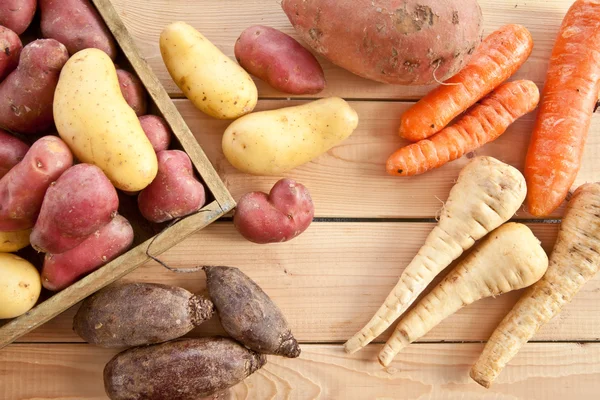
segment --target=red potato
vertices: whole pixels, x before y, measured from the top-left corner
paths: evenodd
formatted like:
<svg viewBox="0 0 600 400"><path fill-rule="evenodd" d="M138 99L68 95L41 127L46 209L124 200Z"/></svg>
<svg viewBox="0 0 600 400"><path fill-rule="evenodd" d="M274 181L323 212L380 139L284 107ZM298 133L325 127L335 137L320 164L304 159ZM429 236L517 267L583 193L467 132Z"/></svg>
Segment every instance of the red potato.
<svg viewBox="0 0 600 400"><path fill-rule="evenodd" d="M20 36L28 27L32 21L36 11L37 5L37 0L0 0L0 25L1 25L10 29Z"/></svg>
<svg viewBox="0 0 600 400"><path fill-rule="evenodd" d="M234 217L234 225L240 234L250 241L261 244L289 241L306 230L311 223L314 216L314 207L308 188L290 179L281 179L273 187L268 195L262 192L253 192L243 195L238 202Z"/></svg>
<svg viewBox="0 0 600 400"><path fill-rule="evenodd" d="M71 55L86 48L97 48L105 52L114 60L117 55L117 47L110 31L90 1L86 0L39 0L41 13L41 28L43 37L56 39L65 45Z"/></svg>
<svg viewBox="0 0 600 400"><path fill-rule="evenodd" d="M0 26L0 82L11 72L17 67L22 46L21 40L17 34L11 30L3 26Z"/></svg>
<svg viewBox="0 0 600 400"><path fill-rule="evenodd" d="M161 117L154 115L145 115L138 118L146 135L150 141L154 149L157 153L163 150L167 150L169 148L172 136L172 132L166 121Z"/></svg>
<svg viewBox="0 0 600 400"><path fill-rule="evenodd" d="M276 29L265 26L253 26L244 30L236 42L234 50L237 61L249 73L265 81L277 90L291 94L315 94L321 92L325 87L326 83L323 70L315 57L306 49L290 36Z"/></svg>
<svg viewBox="0 0 600 400"><path fill-rule="evenodd" d="M68 52L64 45L53 39L40 39L32 42L23 48L17 69L10 73L0 85L0 127L11 131L29 134L44 132L53 125L53 108L54 92L56 88L61 70L68 59Z"/></svg>
<svg viewBox="0 0 600 400"><path fill-rule="evenodd" d="M16 165L22 160L29 149L29 146L20 140L0 128L0 179L4 176Z"/></svg>
<svg viewBox="0 0 600 400"><path fill-rule="evenodd" d="M405 85L424 85L446 80L462 69L481 42L483 29L482 12L476 0L364 0L344 1L322 0L282 0L281 5L288 18L302 39L317 52L335 64L365 78L380 82Z"/></svg>
<svg viewBox="0 0 600 400"><path fill-rule="evenodd" d="M150 221L158 223L185 216L197 211L204 205L206 200L204 186L194 177L192 163L188 156L185 152L177 150L164 150L157 153L158 163L158 173L154 181L139 194L138 199L139 208L143 216Z"/></svg>
<svg viewBox="0 0 600 400"><path fill-rule="evenodd" d="M42 285L47 289L53 291L59 291L69 286L82 277L106 264L126 252L133 242L134 234L131 224L122 215L117 215L107 224L92 234L79 245L61 254L46 254L44 261L42 273Z"/></svg>
<svg viewBox="0 0 600 400"><path fill-rule="evenodd" d="M64 171L71 167L73 160L73 156L67 145L59 138L55 136L46 136L36 141L26 153L22 161L12 168L5 176L0 179L0 231L15 231L27 229L33 227L41 208L45 193L52 182L59 178Z"/></svg>
<svg viewBox="0 0 600 400"><path fill-rule="evenodd" d="M35 250L46 253L59 254L74 248L82 243L92 234L110 222L116 216L119 203L117 192L99 167L89 164L77 164L64 172L56 182L49 187L44 198L40 212L30 237L31 244Z"/></svg>
<svg viewBox="0 0 600 400"><path fill-rule="evenodd" d="M138 77L127 71L121 69L117 69L117 75L122 94L128 104L136 113L138 117L147 113L147 91Z"/></svg>

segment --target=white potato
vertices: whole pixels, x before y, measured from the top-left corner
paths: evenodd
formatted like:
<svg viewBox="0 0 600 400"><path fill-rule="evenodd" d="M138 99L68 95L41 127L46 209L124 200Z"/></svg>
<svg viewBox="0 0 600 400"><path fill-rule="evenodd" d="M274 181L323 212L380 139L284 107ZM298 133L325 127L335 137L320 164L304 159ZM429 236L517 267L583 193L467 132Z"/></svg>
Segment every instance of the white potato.
<svg viewBox="0 0 600 400"><path fill-rule="evenodd" d="M0 253L0 319L14 318L27 312L35 305L39 297L42 285L40 275L36 268L30 263L22 258L10 253Z"/></svg>

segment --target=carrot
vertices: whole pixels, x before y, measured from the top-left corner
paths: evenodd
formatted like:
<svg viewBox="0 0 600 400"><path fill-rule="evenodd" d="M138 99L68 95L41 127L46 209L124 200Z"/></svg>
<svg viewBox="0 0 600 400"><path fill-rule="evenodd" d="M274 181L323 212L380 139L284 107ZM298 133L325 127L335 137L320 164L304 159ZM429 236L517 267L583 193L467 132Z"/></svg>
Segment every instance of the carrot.
<svg viewBox="0 0 600 400"><path fill-rule="evenodd" d="M421 174L455 160L497 138L505 132L509 125L522 116L532 111L537 106L539 99L539 91L534 82L523 80L503 84L471 109L455 124L442 130L429 139L425 139L402 148L390 156L386 165L386 170L390 175L407 176Z"/></svg>
<svg viewBox="0 0 600 400"><path fill-rule="evenodd" d="M526 195L525 180L518 170L491 157L476 157L465 166L459 175L457 182L451 190L437 225L430 233L418 253L403 272L397 284L388 296L384 303L366 326L345 344L345 351L352 353L365 346L386 329L405 311L433 279L440 272L478 240L511 218L521 205Z"/></svg>
<svg viewBox="0 0 600 400"><path fill-rule="evenodd" d="M528 204L529 212L536 216L546 216L553 212L565 199L579 171L585 143L590 124L591 116L595 108L600 89L600 0L577 0L573 4L563 20L550 60L538 115L527 154L524 173L529 187Z"/></svg>
<svg viewBox="0 0 600 400"><path fill-rule="evenodd" d="M408 345L426 334L443 320L463 307L483 298L498 295L530 286L542 278L548 266L548 259L539 241L527 226L517 223L507 223L489 234L485 239L426 296L408 313L401 319L392 335L379 355L380 364L387 367L398 352Z"/></svg>
<svg viewBox="0 0 600 400"><path fill-rule="evenodd" d="M530 55L533 47L533 40L529 31L521 25L506 25L486 37L469 62L460 72L429 93L402 115L399 131L400 136L412 141L422 140L440 131L459 115L489 93L515 73Z"/></svg>
<svg viewBox="0 0 600 400"><path fill-rule="evenodd" d="M570 201L559 229L557 240L550 258L548 270L542 279L526 291L517 303L492 334L481 355L470 371L470 377L488 389L501 371L527 341L531 339L540 328L558 314L561 310L598 271L600 266L600 183L585 184L577 189Z"/></svg>

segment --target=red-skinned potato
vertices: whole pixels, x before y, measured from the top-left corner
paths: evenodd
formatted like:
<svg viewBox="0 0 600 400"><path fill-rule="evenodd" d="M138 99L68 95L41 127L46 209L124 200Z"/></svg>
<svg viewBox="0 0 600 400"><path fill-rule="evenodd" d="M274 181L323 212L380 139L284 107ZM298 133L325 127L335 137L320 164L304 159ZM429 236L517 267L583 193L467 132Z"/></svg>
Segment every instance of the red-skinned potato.
<svg viewBox="0 0 600 400"><path fill-rule="evenodd" d="M133 242L134 234L131 224L122 215L117 215L107 224L92 234L79 245L61 254L46 254L44 261L42 273L42 283L45 288L52 291L59 291L69 286L83 276L99 268L127 251Z"/></svg>
<svg viewBox="0 0 600 400"><path fill-rule="evenodd" d="M29 149L29 146L20 140L0 128L0 179L4 176L16 165L22 160Z"/></svg>
<svg viewBox="0 0 600 400"><path fill-rule="evenodd" d="M262 192L253 192L243 195L238 202L234 217L234 225L240 234L250 241L261 244L280 242L284 242L292 239L306 230L312 221L314 214L314 206L310 195L306 187L290 179L281 179L273 187L268 195Z"/></svg>
<svg viewBox="0 0 600 400"><path fill-rule="evenodd" d="M15 132L30 134L44 132L53 125L53 106L54 94L62 68L68 59L68 53L64 45L53 39L40 39L32 42L25 46L21 53L18 67L7 76L0 84L0 127Z"/></svg>
<svg viewBox="0 0 600 400"><path fill-rule="evenodd" d="M63 253L78 246L92 234L110 222L116 216L119 203L117 192L99 167L89 164L77 164L63 173L58 180L49 187L44 198L39 215L30 237L31 244L36 251L55 254Z"/></svg>
<svg viewBox="0 0 600 400"><path fill-rule="evenodd" d="M323 70L315 57L306 49L290 36L276 29L270 27L257 25L245 29L236 41L234 50L236 59L243 68L251 74L265 81L279 91L291 94L316 94L323 90L326 84Z"/></svg>
<svg viewBox="0 0 600 400"><path fill-rule="evenodd" d="M154 115L145 115L138 118L146 135L150 141L154 149L157 153L163 150L167 150L171 142L172 132L166 121L161 117Z"/></svg>
<svg viewBox="0 0 600 400"><path fill-rule="evenodd" d="M165 150L157 153L158 163L158 173L154 181L139 194L138 199L139 208L143 216L150 221L158 223L188 215L200 209L204 204L206 199L204 186L193 176L193 167L191 161L185 152L177 150Z"/></svg>
<svg viewBox="0 0 600 400"><path fill-rule="evenodd" d="M22 50L22 44L18 35L13 31L3 26L0 26L0 82L11 72L17 67L21 50Z"/></svg>
<svg viewBox="0 0 600 400"><path fill-rule="evenodd" d="M14 231L28 229L34 226L36 219L41 208L45 193L52 182L59 178L64 171L71 167L73 160L73 156L67 145L59 138L55 136L46 136L36 141L27 152L22 160L0 179L0 231Z"/></svg>
<svg viewBox="0 0 600 400"><path fill-rule="evenodd" d="M19 35L23 33L31 23L36 11L37 5L37 0L0 0L0 25L1 25L10 29Z"/></svg>
<svg viewBox="0 0 600 400"><path fill-rule="evenodd" d="M147 110L147 92L139 78L127 71L121 69L117 69L117 75L121 91L127 103L136 113L138 117L145 114Z"/></svg>
<svg viewBox="0 0 600 400"><path fill-rule="evenodd" d="M90 1L86 0L39 0L41 13L41 29L44 37L56 39L65 45L71 55L86 48L97 48L105 52L114 60L117 55L117 48L111 33Z"/></svg>

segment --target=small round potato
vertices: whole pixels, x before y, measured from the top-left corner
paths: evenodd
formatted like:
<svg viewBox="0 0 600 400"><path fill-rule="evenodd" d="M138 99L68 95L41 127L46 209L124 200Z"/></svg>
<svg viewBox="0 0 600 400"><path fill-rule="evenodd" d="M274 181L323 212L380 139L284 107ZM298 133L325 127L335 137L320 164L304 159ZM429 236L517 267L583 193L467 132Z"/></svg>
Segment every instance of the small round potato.
<svg viewBox="0 0 600 400"><path fill-rule="evenodd" d="M147 97L148 95L144 86L139 78L126 70L118 69L116 71L121 91L125 100L128 104L135 112L138 117L145 114L147 110Z"/></svg>
<svg viewBox="0 0 600 400"><path fill-rule="evenodd" d="M169 149L170 144L173 133L164 118L154 115L145 115L138 118L139 119L141 126L156 152Z"/></svg>
<svg viewBox="0 0 600 400"><path fill-rule="evenodd" d="M0 319L14 318L23 314L30 310L36 303L39 297L41 290L41 280L40 275L35 267L30 263L24 259L13 254L7 253L0 253Z"/></svg>
<svg viewBox="0 0 600 400"><path fill-rule="evenodd" d="M24 229L24 230L5 232L0 231L0 253L5 252L15 252L22 249L26 247L30 244L30 237L31 229Z"/></svg>

